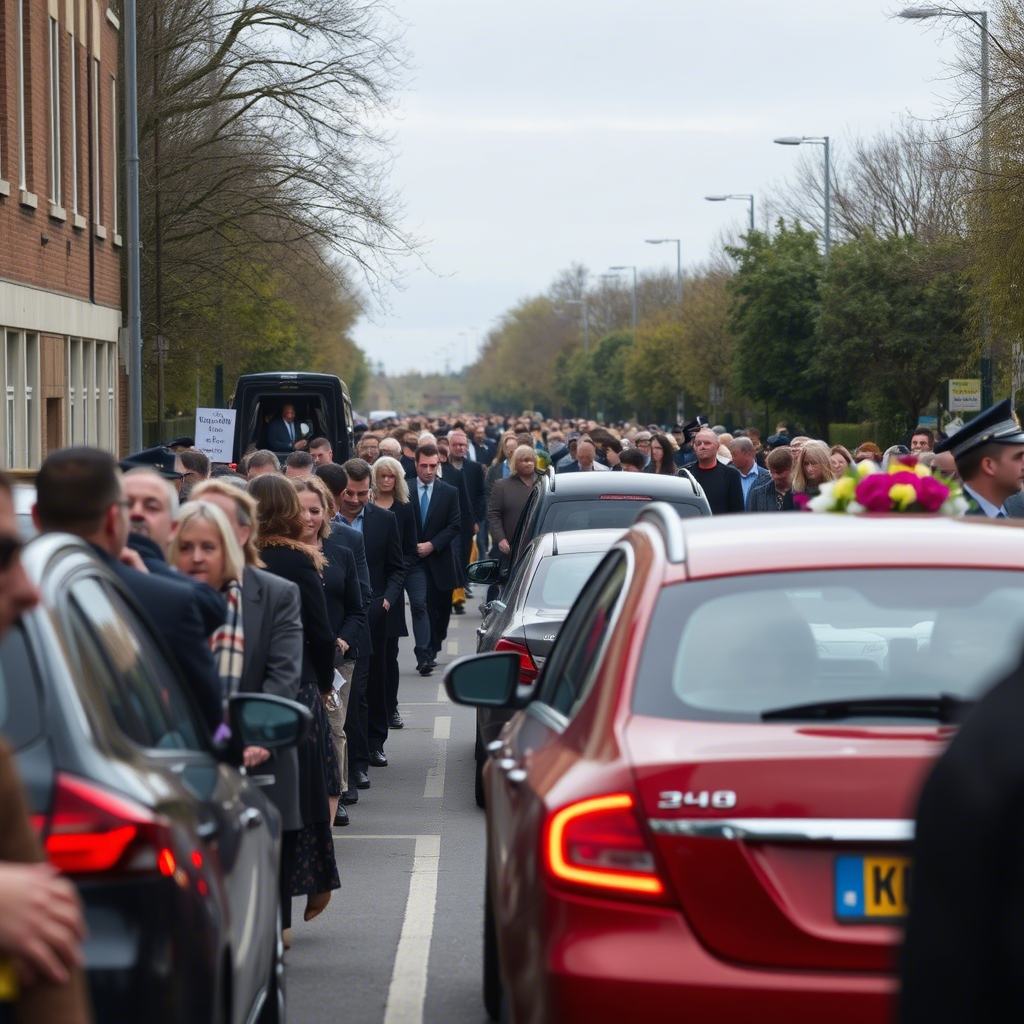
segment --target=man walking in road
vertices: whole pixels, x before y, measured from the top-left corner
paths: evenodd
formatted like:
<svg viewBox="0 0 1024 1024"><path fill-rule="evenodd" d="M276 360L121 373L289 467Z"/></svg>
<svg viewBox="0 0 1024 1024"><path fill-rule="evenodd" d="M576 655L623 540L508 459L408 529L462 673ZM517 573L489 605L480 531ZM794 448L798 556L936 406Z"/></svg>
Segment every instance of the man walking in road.
<svg viewBox="0 0 1024 1024"><path fill-rule="evenodd" d="M756 451L753 443L748 437L738 437L728 445L733 460L732 464L740 475L743 495L744 505L754 487L769 480L771 475L768 470L759 466L756 461Z"/></svg>
<svg viewBox="0 0 1024 1024"><path fill-rule="evenodd" d="M792 474L794 466L794 459L790 447L778 447L769 452L765 462L770 478L757 484L752 488L747 500L746 511L751 512L793 511L794 507L792 484Z"/></svg>
<svg viewBox="0 0 1024 1024"><path fill-rule="evenodd" d="M739 472L731 466L718 462L719 439L717 434L709 428L701 428L693 439L693 450L697 457L697 463L689 469L703 489L713 514L717 515L744 512L743 488Z"/></svg>

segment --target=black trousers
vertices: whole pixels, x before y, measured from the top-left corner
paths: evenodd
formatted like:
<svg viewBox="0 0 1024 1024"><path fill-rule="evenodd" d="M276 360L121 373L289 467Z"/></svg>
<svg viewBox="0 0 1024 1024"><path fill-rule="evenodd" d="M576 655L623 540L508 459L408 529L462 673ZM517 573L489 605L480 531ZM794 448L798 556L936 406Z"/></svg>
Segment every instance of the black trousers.
<svg viewBox="0 0 1024 1024"><path fill-rule="evenodd" d="M369 766L368 755L368 715L367 688L370 664L370 657L356 658L350 690L345 722L345 731L349 747L349 762L350 766L349 781L350 788L356 788L353 774L355 770L366 772Z"/></svg>
<svg viewBox="0 0 1024 1024"><path fill-rule="evenodd" d="M388 637L386 651L386 666L385 685L386 708L388 719L398 710L399 668L398 658L399 650L399 637Z"/></svg>
<svg viewBox="0 0 1024 1024"><path fill-rule="evenodd" d="M383 636L373 636L374 651L369 660L366 696L368 713L367 718L367 740L369 750L382 750L388 737L389 717L386 698L386 678L387 646L390 640Z"/></svg>
<svg viewBox="0 0 1024 1024"><path fill-rule="evenodd" d="M291 877L294 869L296 842L298 830L284 830L281 835L281 857L279 877L279 890L281 910L282 929L290 928L292 923L292 912Z"/></svg>
<svg viewBox="0 0 1024 1024"><path fill-rule="evenodd" d="M431 649L435 657L440 653L447 635L452 609L452 588L442 590L436 587L429 569L426 574L427 588L427 609L431 630Z"/></svg>

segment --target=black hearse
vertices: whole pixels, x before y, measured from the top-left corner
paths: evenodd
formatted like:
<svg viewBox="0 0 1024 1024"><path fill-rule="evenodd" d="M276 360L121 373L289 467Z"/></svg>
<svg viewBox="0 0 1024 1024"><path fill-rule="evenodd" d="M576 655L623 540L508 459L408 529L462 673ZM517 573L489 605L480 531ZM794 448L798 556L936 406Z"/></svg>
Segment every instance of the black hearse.
<svg viewBox="0 0 1024 1024"><path fill-rule="evenodd" d="M268 442L268 425L279 417L284 404L292 404L296 410L295 423L299 436L308 440L325 436L332 444L334 462L344 463L354 451L352 405L346 385L336 375L308 372L266 372L240 375L229 405L237 411L233 459L236 463L252 448L275 450Z"/></svg>

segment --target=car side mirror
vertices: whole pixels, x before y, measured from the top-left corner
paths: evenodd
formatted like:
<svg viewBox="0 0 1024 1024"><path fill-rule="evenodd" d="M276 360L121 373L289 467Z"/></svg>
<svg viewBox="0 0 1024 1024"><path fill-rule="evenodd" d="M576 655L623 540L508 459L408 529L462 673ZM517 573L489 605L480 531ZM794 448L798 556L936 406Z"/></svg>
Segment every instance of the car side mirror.
<svg viewBox="0 0 1024 1024"><path fill-rule="evenodd" d="M471 563L466 570L466 576L472 582L487 585L491 585L498 582L500 577L500 562L496 559L485 559Z"/></svg>
<svg viewBox="0 0 1024 1024"><path fill-rule="evenodd" d="M258 746L271 750L284 748L298 744L307 736L312 722L312 714L304 705L275 695L255 693L240 693L230 697L228 710L233 747L240 748Z"/></svg>
<svg viewBox="0 0 1024 1024"><path fill-rule="evenodd" d="M502 707L514 705L520 670L520 656L515 653L502 652L484 654L460 659L452 664L444 674L444 684L449 698L455 703L478 707Z"/></svg>

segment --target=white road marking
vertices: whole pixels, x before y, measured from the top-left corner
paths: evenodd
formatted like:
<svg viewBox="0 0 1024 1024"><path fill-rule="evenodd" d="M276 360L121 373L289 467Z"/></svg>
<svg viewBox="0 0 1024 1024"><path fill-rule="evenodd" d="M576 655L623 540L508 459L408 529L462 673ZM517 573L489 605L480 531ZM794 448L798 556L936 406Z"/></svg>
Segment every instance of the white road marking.
<svg viewBox="0 0 1024 1024"><path fill-rule="evenodd" d="M459 644L457 640L447 640L447 654L453 656L457 656L459 652Z"/></svg>
<svg viewBox="0 0 1024 1024"><path fill-rule="evenodd" d="M401 708L420 706L438 706L441 704L451 703L447 701L411 702L401 701Z"/></svg>
<svg viewBox="0 0 1024 1024"><path fill-rule="evenodd" d="M424 792L424 799L439 799L443 797L445 781L448 740L450 733L451 718L446 716L435 718L434 736L435 740L433 761L428 769ZM443 738L439 735L442 728L444 732Z"/></svg>
<svg viewBox="0 0 1024 1024"><path fill-rule="evenodd" d="M423 1020L430 947L436 907L440 844L440 835L421 835L416 838L413 867L402 930L395 958L384 1016L384 1024L422 1024Z"/></svg>
<svg viewBox="0 0 1024 1024"><path fill-rule="evenodd" d="M385 840L389 839L398 840L416 840L422 837L416 834L362 834L340 833L334 833L334 840L346 839L367 840Z"/></svg>
<svg viewBox="0 0 1024 1024"><path fill-rule="evenodd" d="M438 684L437 699L438 703L448 703L450 702L443 682Z"/></svg>

